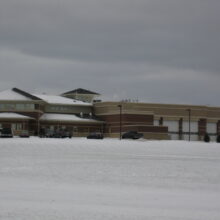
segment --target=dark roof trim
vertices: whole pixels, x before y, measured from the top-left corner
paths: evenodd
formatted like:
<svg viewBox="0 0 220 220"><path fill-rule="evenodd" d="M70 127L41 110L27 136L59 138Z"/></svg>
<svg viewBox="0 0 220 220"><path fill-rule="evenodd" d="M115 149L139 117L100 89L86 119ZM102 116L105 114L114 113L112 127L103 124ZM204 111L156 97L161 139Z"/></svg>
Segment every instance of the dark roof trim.
<svg viewBox="0 0 220 220"><path fill-rule="evenodd" d="M38 101L43 100L39 98L24 91L17 88L12 88L13 91L18 93L33 100L40 100Z"/></svg>
<svg viewBox="0 0 220 220"><path fill-rule="evenodd" d="M80 88L78 88L78 89L70 91L63 93L63 95L68 94L74 94L72 93L77 94L88 94L99 95L101 94L97 93L87 90Z"/></svg>

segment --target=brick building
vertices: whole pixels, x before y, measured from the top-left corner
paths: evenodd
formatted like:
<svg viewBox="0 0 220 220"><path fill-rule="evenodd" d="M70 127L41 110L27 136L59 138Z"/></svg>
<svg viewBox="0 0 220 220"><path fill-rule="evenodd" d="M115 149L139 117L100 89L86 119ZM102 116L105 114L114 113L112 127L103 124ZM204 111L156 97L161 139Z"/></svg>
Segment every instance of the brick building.
<svg viewBox="0 0 220 220"><path fill-rule="evenodd" d="M161 139L184 140L201 140L207 132L213 141L217 138L215 137L220 134L220 107L201 106L191 105L159 104L123 102L96 102L92 101L100 94L83 89L77 89L59 95L32 94L16 88L12 89L0 92L0 128L5 127L11 127L15 135L19 135L22 130L28 130L33 135L37 135L41 128L46 129L54 130L59 128L66 129L72 132L73 136L85 136L92 132L103 132L106 137L119 137L120 129L124 132L132 130L138 131L143 133L146 139Z"/></svg>
<svg viewBox="0 0 220 220"><path fill-rule="evenodd" d="M119 135L120 125L120 110L121 112L122 133L129 130L135 130L144 133L144 138L155 139L189 140L189 136L191 140L201 140L206 133L208 133L213 141L215 140L217 135L220 134L220 107L199 106L191 105L158 104L142 103L116 102L101 102L94 104L94 112L97 117L106 122L104 130L107 136L115 137Z"/></svg>
<svg viewBox="0 0 220 220"><path fill-rule="evenodd" d="M16 88L0 92L0 128L7 127L11 127L15 135L19 135L22 130L28 130L31 135L37 135L41 129L48 129L53 130L62 128L68 130L72 132L74 136L87 136L90 132L99 131L103 128L103 121L97 120L93 113L93 107L92 103L70 98L65 97L61 95L31 94Z"/></svg>

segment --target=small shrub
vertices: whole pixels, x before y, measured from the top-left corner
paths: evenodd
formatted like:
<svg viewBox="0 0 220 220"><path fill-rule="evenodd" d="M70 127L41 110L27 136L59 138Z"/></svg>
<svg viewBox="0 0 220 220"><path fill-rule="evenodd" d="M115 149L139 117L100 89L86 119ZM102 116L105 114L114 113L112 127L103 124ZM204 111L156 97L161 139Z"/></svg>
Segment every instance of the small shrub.
<svg viewBox="0 0 220 220"><path fill-rule="evenodd" d="M210 138L208 134L206 133L204 137L204 142L210 142Z"/></svg>
<svg viewBox="0 0 220 220"><path fill-rule="evenodd" d="M218 143L220 143L220 135L218 135L216 141Z"/></svg>

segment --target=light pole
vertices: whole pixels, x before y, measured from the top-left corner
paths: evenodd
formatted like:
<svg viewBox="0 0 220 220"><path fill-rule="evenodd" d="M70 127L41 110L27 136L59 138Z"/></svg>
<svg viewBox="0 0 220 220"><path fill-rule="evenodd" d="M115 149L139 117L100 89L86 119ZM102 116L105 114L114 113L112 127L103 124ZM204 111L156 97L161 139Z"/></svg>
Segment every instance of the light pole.
<svg viewBox="0 0 220 220"><path fill-rule="evenodd" d="M38 107L38 115L37 118L38 116L37 123L37 135L40 136L40 104Z"/></svg>
<svg viewBox="0 0 220 220"><path fill-rule="evenodd" d="M120 120L119 118L120 122L120 139L119 137L120 141L122 137L122 105L121 104L119 105L118 106L120 110Z"/></svg>
<svg viewBox="0 0 220 220"><path fill-rule="evenodd" d="M188 124L189 128L189 142L191 138L191 109L187 109L188 113L188 120L189 126Z"/></svg>

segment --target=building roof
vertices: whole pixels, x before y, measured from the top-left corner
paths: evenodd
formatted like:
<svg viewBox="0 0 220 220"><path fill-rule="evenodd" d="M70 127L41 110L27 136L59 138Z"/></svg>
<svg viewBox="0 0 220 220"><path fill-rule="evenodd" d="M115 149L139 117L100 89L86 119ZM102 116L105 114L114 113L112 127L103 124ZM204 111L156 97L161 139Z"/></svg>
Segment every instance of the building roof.
<svg viewBox="0 0 220 220"><path fill-rule="evenodd" d="M49 95L39 94L35 94L33 95L41 99L50 104L54 104L67 105L78 105L91 106L91 103L89 103L77 100L64 97L56 95Z"/></svg>
<svg viewBox="0 0 220 220"><path fill-rule="evenodd" d="M13 88L11 89L5 90L1 92L0 93L0 101L42 101L46 102L50 104L69 105L79 105L90 106L93 104L77 100L68 98L57 95L53 95L35 94L31 94L17 88Z"/></svg>
<svg viewBox="0 0 220 220"><path fill-rule="evenodd" d="M3 91L0 92L0 100L8 100L13 101L11 100L22 101L28 101L33 99L30 98L25 96L18 93L11 89Z"/></svg>
<svg viewBox="0 0 220 220"><path fill-rule="evenodd" d="M5 90L1 92L0 93L0 100L17 101L26 101L37 100L41 100L41 99L33 95L22 90L16 88L12 88L12 89Z"/></svg>
<svg viewBox="0 0 220 220"><path fill-rule="evenodd" d="M85 89L79 88L74 90L72 90L64 93L61 95L70 94L88 94L97 95L101 95L99 93L93 92Z"/></svg>
<svg viewBox="0 0 220 220"><path fill-rule="evenodd" d="M33 119L33 118L19 114L18 113L4 112L5 113L0 113L0 119L24 119L28 120L29 119Z"/></svg>
<svg viewBox="0 0 220 220"><path fill-rule="evenodd" d="M103 123L102 121L94 120L96 119L82 118L75 115L69 114L58 114L46 113L42 115L40 119L42 121L60 121L65 122L63 121L70 122L87 123Z"/></svg>
<svg viewBox="0 0 220 220"><path fill-rule="evenodd" d="M42 100L40 98L33 95L24 91L17 88L16 88L11 89L15 92L17 92L17 93L22 95L33 100Z"/></svg>

